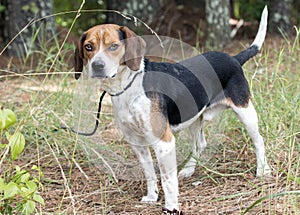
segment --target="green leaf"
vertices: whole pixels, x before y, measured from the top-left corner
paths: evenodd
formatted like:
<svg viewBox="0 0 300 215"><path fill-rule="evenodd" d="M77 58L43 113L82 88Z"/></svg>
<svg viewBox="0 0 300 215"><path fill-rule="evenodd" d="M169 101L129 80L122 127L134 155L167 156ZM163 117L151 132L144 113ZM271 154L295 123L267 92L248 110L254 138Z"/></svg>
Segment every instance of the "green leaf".
<svg viewBox="0 0 300 215"><path fill-rule="evenodd" d="M20 166L16 165L15 168L17 173L19 173L21 170Z"/></svg>
<svg viewBox="0 0 300 215"><path fill-rule="evenodd" d="M7 139L9 139L11 135L10 136L9 132L5 132L5 135Z"/></svg>
<svg viewBox="0 0 300 215"><path fill-rule="evenodd" d="M25 183L29 180L30 176L30 175L27 171L27 173L21 175L20 180L20 182Z"/></svg>
<svg viewBox="0 0 300 215"><path fill-rule="evenodd" d="M37 6L33 1L31 4L31 11L35 14L37 14L39 12L39 8Z"/></svg>
<svg viewBox="0 0 300 215"><path fill-rule="evenodd" d="M24 198L22 199L24 199L33 193L32 192L32 191L25 187L21 187L20 190L19 194Z"/></svg>
<svg viewBox="0 0 300 215"><path fill-rule="evenodd" d="M0 13L4 11L6 9L5 6L4 7L1 3L0 6Z"/></svg>
<svg viewBox="0 0 300 215"><path fill-rule="evenodd" d="M24 5L22 8L23 11L28 11L30 8L30 6L28 5Z"/></svg>
<svg viewBox="0 0 300 215"><path fill-rule="evenodd" d="M37 187L36 183L35 182L31 180L32 181L27 181L26 184L27 188L32 192L36 191Z"/></svg>
<svg viewBox="0 0 300 215"><path fill-rule="evenodd" d="M26 170L22 170L19 166L15 166L16 170L16 173L14 177L13 176L13 181L17 183L17 184L24 183L29 180L30 176L30 175Z"/></svg>
<svg viewBox="0 0 300 215"><path fill-rule="evenodd" d="M19 154L23 151L25 144L25 139L23 135L19 132L16 132L16 133L11 136L10 135L9 142L11 155L11 159L14 160L18 157Z"/></svg>
<svg viewBox="0 0 300 215"><path fill-rule="evenodd" d="M7 144L0 144L0 149L2 149L6 148Z"/></svg>
<svg viewBox="0 0 300 215"><path fill-rule="evenodd" d="M0 108L0 131L1 131L10 127L15 124L16 120L16 116L14 112L12 110L8 109L5 109L1 110Z"/></svg>
<svg viewBox="0 0 300 215"><path fill-rule="evenodd" d="M23 214L27 214L25 215L32 214L34 212L36 204L34 201L30 200L29 200L24 204L23 209Z"/></svg>
<svg viewBox="0 0 300 215"><path fill-rule="evenodd" d="M33 165L31 169L32 170L39 170L38 166L37 165Z"/></svg>
<svg viewBox="0 0 300 215"><path fill-rule="evenodd" d="M39 195L38 194L34 194L33 196L33 200L34 200L42 205L45 205L44 199Z"/></svg>
<svg viewBox="0 0 300 215"><path fill-rule="evenodd" d="M5 199L8 198L14 197L19 191L19 189L16 183L12 182L9 182L4 188L4 197Z"/></svg>

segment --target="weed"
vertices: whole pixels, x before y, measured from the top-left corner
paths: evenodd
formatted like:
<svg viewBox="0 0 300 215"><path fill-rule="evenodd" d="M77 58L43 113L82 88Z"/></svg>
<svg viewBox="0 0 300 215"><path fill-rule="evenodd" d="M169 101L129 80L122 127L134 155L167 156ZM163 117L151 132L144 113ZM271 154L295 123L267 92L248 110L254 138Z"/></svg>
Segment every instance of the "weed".
<svg viewBox="0 0 300 215"><path fill-rule="evenodd" d="M31 170L22 169L16 164L14 162L19 156L23 152L25 145L25 139L19 128L11 135L7 130L5 134L6 138L2 138L2 132L6 130L12 126L16 123L16 117L14 113L9 109L0 110L0 128L1 134L0 138L1 148L1 155L0 168L4 170L0 176L0 214L14 214L18 213L27 214L31 214L35 211L36 207L36 203L45 204L44 200L38 193L39 187L41 186L40 179L42 173L39 168L35 165L32 166ZM8 154L10 154L9 160L3 168L4 161ZM39 175L38 177L30 175L32 171L36 171Z"/></svg>

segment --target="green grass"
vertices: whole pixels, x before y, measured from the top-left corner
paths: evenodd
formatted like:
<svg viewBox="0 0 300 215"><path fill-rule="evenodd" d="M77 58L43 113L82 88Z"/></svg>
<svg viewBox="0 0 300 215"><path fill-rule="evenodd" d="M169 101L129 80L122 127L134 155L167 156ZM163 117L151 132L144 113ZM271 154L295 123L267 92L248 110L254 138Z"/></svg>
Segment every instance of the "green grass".
<svg viewBox="0 0 300 215"><path fill-rule="evenodd" d="M132 196L139 197L140 193L135 193L143 186L132 182L126 182L116 183L111 173L104 164L105 160L111 162L123 158L127 161L134 159L134 155L120 135L115 134L110 105L105 105L99 130L100 135L99 139L85 139L65 130L53 131L65 122L69 124L72 118L72 104L75 82L67 62L70 62L74 48L72 44L61 43L55 38L51 43L47 44L39 51L32 51L23 60L23 64L14 66L22 69L21 74L14 74L7 70L0 70L5 75L0 77L0 106L12 108L16 113L20 122L18 127L22 128L26 141L25 151L18 160L20 166L25 167L35 164L45 172L43 179L45 190L40 190L41 195L51 195L51 190L59 187L62 191L54 203L54 198L49 198L45 206L38 207L37 212L42 213L66 213L85 211L89 204L85 207L81 199L87 200L93 196L98 196L98 201L93 200L92 209L94 213L100 213L104 214L111 209L135 211L134 205L127 205L131 200ZM208 143L213 142L213 152L207 152L209 159L200 161L200 175L195 176L192 180L200 180L208 183L213 182L214 186L221 186L224 181L234 178L240 178L242 185L250 189L246 191L222 194L210 198L208 202L227 206L231 204L229 200L252 196L241 201L237 214L245 213L250 214L258 213L265 214L300 214L300 155L300 83L300 56L299 31L295 40L287 39L273 42L269 41L260 55L246 64L244 70L250 85L253 101L259 116L259 125L261 133L265 140L267 156L273 170L273 177L271 189L262 179L256 180L248 179L249 175L254 175L256 166L254 148L251 141L242 125L237 120L235 115L227 111L222 117L217 119L207 127ZM102 158L89 152L85 153L84 147L94 145ZM78 177L83 177L83 181L89 181L84 188L76 188ZM184 181L182 187L193 192L188 183ZM31 57L32 54L38 54L41 58L36 62ZM199 205L189 209L190 213L197 213ZM95 193L86 191L88 186L93 186ZM185 155L189 154L184 147L180 151ZM215 138L216 133L225 131ZM153 205L152 209L161 207ZM200 194L190 200L197 199ZM98 180L92 180L96 175ZM48 72L51 65L51 74ZM33 86L39 87L37 91ZM215 126L220 126L218 131ZM148 210L146 205L143 210ZM99 142L103 145L95 145ZM60 58L56 57L59 52ZM44 87L48 86L54 90Z"/></svg>

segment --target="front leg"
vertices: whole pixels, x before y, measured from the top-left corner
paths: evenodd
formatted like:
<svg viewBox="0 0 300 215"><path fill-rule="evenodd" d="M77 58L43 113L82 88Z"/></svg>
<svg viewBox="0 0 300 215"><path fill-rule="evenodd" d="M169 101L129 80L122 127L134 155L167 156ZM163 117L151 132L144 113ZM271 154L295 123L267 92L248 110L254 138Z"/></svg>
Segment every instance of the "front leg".
<svg viewBox="0 0 300 215"><path fill-rule="evenodd" d="M175 137L171 134L167 139L159 140L157 143L153 144L153 146L158 162L160 170L162 187L164 192L165 200L165 208L170 211L179 211L178 199L179 193L178 189L177 166L176 160Z"/></svg>
<svg viewBox="0 0 300 215"><path fill-rule="evenodd" d="M142 166L147 183L147 195L142 198L141 201L142 202L148 203L157 202L158 198L158 194L157 179L154 168L153 163L153 162L149 148L150 147L144 146L131 145L132 148L136 154Z"/></svg>

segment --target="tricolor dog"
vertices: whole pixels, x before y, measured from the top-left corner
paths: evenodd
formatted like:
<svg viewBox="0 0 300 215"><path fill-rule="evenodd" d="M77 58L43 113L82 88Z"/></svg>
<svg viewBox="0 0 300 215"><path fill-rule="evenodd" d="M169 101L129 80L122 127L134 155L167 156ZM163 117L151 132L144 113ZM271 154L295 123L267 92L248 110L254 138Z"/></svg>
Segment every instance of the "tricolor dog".
<svg viewBox="0 0 300 215"><path fill-rule="evenodd" d="M84 32L79 41L75 53L75 78L78 79L85 66L91 77L98 78L101 83L101 87L111 95L116 123L122 131L126 140L132 147L142 165L147 183L147 193L140 201L145 202L157 202L159 193L156 176L150 150L150 146L154 150L160 170L162 187L164 194L165 207L164 211L171 214L179 214L178 192L178 177L184 178L192 175L201 152L205 148L206 144L203 128L205 121L211 120L214 116L230 107L237 115L239 119L245 126L256 148L257 166L256 176L270 174L271 170L266 159L263 139L259 132L257 114L251 100L248 84L242 69L243 64L258 53L263 43L266 33L268 12L266 7L263 12L258 32L254 41L250 47L234 56L219 52L208 52L177 63L152 62L144 57L146 42L127 27L110 24L98 25ZM193 155L182 170L177 175L177 169L174 132L184 128L189 128L190 134L193 140Z"/></svg>

